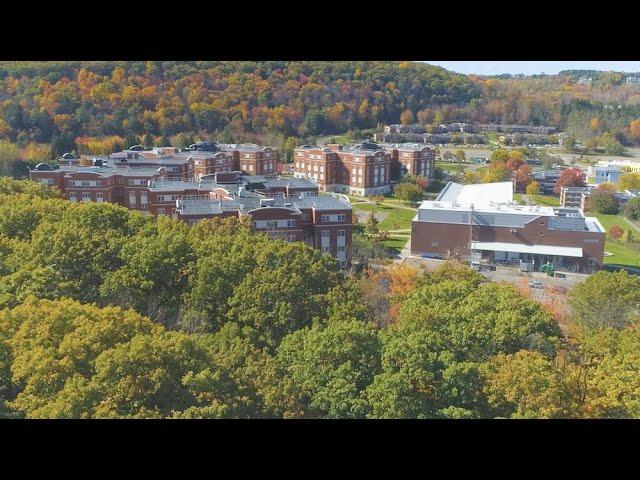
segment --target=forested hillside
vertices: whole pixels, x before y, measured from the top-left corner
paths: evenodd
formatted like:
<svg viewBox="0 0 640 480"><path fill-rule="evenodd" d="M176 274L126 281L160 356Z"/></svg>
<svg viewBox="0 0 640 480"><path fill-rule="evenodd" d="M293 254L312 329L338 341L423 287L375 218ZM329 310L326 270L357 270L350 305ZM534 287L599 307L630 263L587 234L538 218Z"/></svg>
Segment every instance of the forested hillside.
<svg viewBox="0 0 640 480"><path fill-rule="evenodd" d="M553 305L541 305L512 285L487 282L478 272L449 262L433 272L421 273L405 265L362 275L341 272L332 258L301 243L289 244L252 232L250 227L234 219L205 221L192 227L165 217L154 218L109 203L69 203L45 185L0 178L0 417L23 418L492 418L640 417L640 333L639 329L640 280L625 273L598 273L576 288L569 299L574 313L570 331L562 334Z"/></svg>
<svg viewBox="0 0 640 480"><path fill-rule="evenodd" d="M30 139L38 143L49 143L61 134L70 138L137 135L171 136L187 132L229 137L235 134L274 131L286 136L301 136L345 131L349 129L375 127L378 122L397 122L405 108L415 112L444 105L463 105L479 95L479 89L463 75L454 74L437 67L409 62L75 62L10 63L0 63L0 99L3 103L0 137Z"/></svg>
<svg viewBox="0 0 640 480"><path fill-rule="evenodd" d="M580 84L576 72L566 72L562 75L515 78L465 76L420 62L102 62L0 62L0 173L11 173L13 160L37 161L69 151L92 154L102 154L140 142L147 146L172 144L183 147L199 139L211 139L223 142L251 142L272 144L289 154L297 143L313 141L316 136L350 133L356 139L359 132L380 128L383 124L416 122L427 124L462 121L551 125L567 131L579 140L616 138L622 145L640 144L640 83L625 83L621 74L600 74L591 84Z"/></svg>

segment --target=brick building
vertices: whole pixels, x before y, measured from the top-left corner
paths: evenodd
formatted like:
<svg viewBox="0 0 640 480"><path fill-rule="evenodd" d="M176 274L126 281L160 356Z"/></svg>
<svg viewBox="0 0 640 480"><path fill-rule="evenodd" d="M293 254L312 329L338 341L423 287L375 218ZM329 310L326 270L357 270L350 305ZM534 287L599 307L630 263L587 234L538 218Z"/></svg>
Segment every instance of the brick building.
<svg viewBox="0 0 640 480"><path fill-rule="evenodd" d="M349 147L334 144L320 147L305 145L294 150L294 177L311 179L323 191L343 192L361 196L385 194L391 193L392 182L399 180L404 173L433 177L435 158L435 153L431 148L417 144L381 145L373 143L363 143Z"/></svg>
<svg viewBox="0 0 640 480"><path fill-rule="evenodd" d="M336 197L319 197L317 185L303 178L281 178L275 175L247 175L240 172L219 172L206 176L197 181L167 176L166 167L153 168L113 164L117 157L92 166L62 166L54 169L43 163L30 172L31 179L60 189L64 197L73 202L108 202L118 204L128 208L155 215L168 215L192 224L204 218L250 216L255 229L286 241L301 241L334 256L344 268L348 263L353 224L351 206L347 200Z"/></svg>
<svg viewBox="0 0 640 480"><path fill-rule="evenodd" d="M210 193L208 198L182 198L177 200L175 209L177 218L192 224L202 219L220 216L250 216L255 230L289 242L300 241L331 255L337 259L342 267L348 265L353 226L352 208L347 200L337 196L318 196L316 187L309 182L301 179L288 179L268 178L257 176L240 176L235 179L229 179L218 175L220 183L213 182L207 185Z"/></svg>
<svg viewBox="0 0 640 480"><path fill-rule="evenodd" d="M412 224L411 251L415 254L444 258L448 256L497 263L533 263L538 269L542 263L550 262L556 266L578 271L587 272L602 266L604 252L605 230L596 218L584 216L580 210L569 208L516 205L513 201L513 186L511 182L471 185L462 185L450 182L434 201L423 201Z"/></svg>

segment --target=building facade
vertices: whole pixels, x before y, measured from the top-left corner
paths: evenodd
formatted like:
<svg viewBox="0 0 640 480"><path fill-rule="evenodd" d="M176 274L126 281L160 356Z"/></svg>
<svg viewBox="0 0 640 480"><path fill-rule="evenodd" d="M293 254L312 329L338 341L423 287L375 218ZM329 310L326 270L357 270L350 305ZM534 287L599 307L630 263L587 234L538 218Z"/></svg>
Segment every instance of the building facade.
<svg viewBox="0 0 640 480"><path fill-rule="evenodd" d="M480 262L503 263L532 263L538 268L548 261L557 267L574 271L589 272L603 266L605 231L596 218L584 216L580 209L517 205L513 201L513 187L511 182L502 182L490 184L462 185L450 182L435 201L423 201L412 223L411 252L417 255L440 258L454 257Z"/></svg>
<svg viewBox="0 0 640 480"><path fill-rule="evenodd" d="M59 189L65 198L72 202L110 202L131 209L154 215L166 215L193 224L203 219L221 217L250 217L255 230L289 242L300 241L335 257L343 268L348 264L353 226L352 210L348 200L335 196L319 197L317 185L303 178L282 178L275 175L247 175L240 172L217 172L198 181L167 177L165 167L155 168L135 167L104 163L93 166L64 166L54 169L42 164L30 172L31 179Z"/></svg>
<svg viewBox="0 0 640 480"><path fill-rule="evenodd" d="M304 145L294 150L294 176L298 178L306 178L317 184L319 190L346 193L360 196L381 195L391 193L393 182L399 180L403 174L421 175L431 179L434 173L435 153L432 148L418 144L380 145L372 143L364 143L350 147L335 144L319 147Z"/></svg>

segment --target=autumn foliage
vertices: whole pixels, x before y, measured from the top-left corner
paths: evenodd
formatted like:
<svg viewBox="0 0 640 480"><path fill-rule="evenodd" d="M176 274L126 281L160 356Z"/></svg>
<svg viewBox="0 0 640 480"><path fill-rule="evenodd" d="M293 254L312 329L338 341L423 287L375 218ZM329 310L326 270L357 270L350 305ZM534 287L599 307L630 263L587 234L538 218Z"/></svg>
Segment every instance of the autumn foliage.
<svg viewBox="0 0 640 480"><path fill-rule="evenodd" d="M570 168L563 171L559 178L554 187L554 193L560 194L562 187L581 187L586 185L585 181L586 179L585 173L579 168Z"/></svg>

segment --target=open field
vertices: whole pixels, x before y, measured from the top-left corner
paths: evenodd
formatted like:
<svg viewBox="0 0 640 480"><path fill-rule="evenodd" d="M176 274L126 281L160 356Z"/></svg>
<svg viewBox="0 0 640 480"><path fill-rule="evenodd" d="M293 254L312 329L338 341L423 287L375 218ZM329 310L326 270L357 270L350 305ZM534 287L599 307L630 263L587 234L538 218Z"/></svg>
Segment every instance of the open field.
<svg viewBox="0 0 640 480"><path fill-rule="evenodd" d="M416 215L417 209L405 208L389 205L376 205L373 203L357 203L352 205L354 213L363 212L373 212L385 217L379 224L379 228L382 230L401 230L410 229L413 217Z"/></svg>
<svg viewBox="0 0 640 480"><path fill-rule="evenodd" d="M534 195L514 194L514 200L519 203L524 205L529 204L536 204L544 206L560 206L560 198L550 195L544 195L540 194Z"/></svg>
<svg viewBox="0 0 640 480"><path fill-rule="evenodd" d="M609 256L604 256L604 263L613 264L635 266L640 266L640 249L637 244L630 244L620 241L607 238L605 245L605 251L614 254ZM596 217L607 231L613 226L616 225L625 230L631 229L636 238L640 237L640 229L637 225L620 215L607 215L603 214L587 213L587 215L591 215Z"/></svg>

